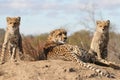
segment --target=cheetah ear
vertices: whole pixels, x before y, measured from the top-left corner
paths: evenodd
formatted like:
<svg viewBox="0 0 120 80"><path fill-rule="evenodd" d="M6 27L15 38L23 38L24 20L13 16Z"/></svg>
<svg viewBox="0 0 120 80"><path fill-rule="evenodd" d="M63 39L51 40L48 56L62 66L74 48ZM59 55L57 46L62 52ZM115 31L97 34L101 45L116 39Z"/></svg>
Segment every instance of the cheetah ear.
<svg viewBox="0 0 120 80"><path fill-rule="evenodd" d="M96 21L96 24L98 24L102 21Z"/></svg>
<svg viewBox="0 0 120 80"><path fill-rule="evenodd" d="M7 22L10 20L12 19L10 17L6 17Z"/></svg>
<svg viewBox="0 0 120 80"><path fill-rule="evenodd" d="M56 32L54 31L53 31L49 33L51 34L49 35L54 36L52 35Z"/></svg>
<svg viewBox="0 0 120 80"><path fill-rule="evenodd" d="M109 24L110 24L110 20L105 21Z"/></svg>
<svg viewBox="0 0 120 80"><path fill-rule="evenodd" d="M22 20L21 19L21 17L17 17L18 21Z"/></svg>

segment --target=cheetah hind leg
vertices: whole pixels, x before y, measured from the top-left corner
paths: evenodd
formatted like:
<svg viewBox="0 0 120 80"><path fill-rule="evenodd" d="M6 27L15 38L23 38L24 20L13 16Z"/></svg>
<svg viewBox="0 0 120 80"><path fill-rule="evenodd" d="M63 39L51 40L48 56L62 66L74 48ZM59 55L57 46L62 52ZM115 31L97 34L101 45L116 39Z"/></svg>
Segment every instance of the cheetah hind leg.
<svg viewBox="0 0 120 80"><path fill-rule="evenodd" d="M110 67L116 69L120 69L120 65L113 62L102 59L98 59L94 62L97 64L102 64L108 67Z"/></svg>
<svg viewBox="0 0 120 80"><path fill-rule="evenodd" d="M97 59L99 58L94 55L89 53L85 53L88 55L89 55L89 61L92 61L89 63L94 63L98 65L103 66L110 67L114 69L120 69L120 65L115 63L115 62L108 61L104 59Z"/></svg>
<svg viewBox="0 0 120 80"><path fill-rule="evenodd" d="M110 78L115 78L114 75L113 75L106 71L104 71L100 69L96 68L89 64L82 62L79 58L75 53L71 53L72 57L75 59L78 64L86 68L94 71L102 76L104 76Z"/></svg>

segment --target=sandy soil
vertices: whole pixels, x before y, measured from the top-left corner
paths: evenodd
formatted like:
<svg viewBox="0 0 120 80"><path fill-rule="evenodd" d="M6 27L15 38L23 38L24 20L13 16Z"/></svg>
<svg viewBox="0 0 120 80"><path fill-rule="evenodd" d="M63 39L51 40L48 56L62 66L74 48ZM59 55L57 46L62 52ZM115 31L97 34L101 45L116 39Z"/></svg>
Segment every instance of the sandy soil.
<svg viewBox="0 0 120 80"><path fill-rule="evenodd" d="M114 79L112 78L108 78L98 75L94 75L95 72L82 67L75 63L70 61L54 60L42 60L40 61L36 61L32 62L22 61L18 63L16 63L6 62L5 64L1 65L0 66L0 80L116 80L120 80L120 70L115 70L111 68L107 67L96 66L102 69L104 69L115 75L115 78ZM93 66L95 66L94 63Z"/></svg>

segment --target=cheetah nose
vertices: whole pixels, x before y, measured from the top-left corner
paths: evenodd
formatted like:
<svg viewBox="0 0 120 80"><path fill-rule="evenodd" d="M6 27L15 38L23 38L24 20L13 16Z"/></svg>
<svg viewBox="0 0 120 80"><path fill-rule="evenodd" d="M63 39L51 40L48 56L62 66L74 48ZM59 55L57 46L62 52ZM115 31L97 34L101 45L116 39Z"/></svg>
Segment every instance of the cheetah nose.
<svg viewBox="0 0 120 80"><path fill-rule="evenodd" d="M64 37L65 41L67 38L68 37Z"/></svg>
<svg viewBox="0 0 120 80"><path fill-rule="evenodd" d="M11 27L14 28L14 26Z"/></svg>

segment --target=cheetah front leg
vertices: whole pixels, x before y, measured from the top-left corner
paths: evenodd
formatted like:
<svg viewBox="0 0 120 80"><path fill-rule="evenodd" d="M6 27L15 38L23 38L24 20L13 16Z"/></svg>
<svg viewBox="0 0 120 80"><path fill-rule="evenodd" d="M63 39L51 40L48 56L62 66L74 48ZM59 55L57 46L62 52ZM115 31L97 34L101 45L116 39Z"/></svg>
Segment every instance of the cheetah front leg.
<svg viewBox="0 0 120 80"><path fill-rule="evenodd" d="M16 47L13 47L12 50L11 59L9 59L13 62L16 62L17 61L16 58Z"/></svg>
<svg viewBox="0 0 120 80"><path fill-rule="evenodd" d="M98 59L102 59L100 47L98 47L97 52L97 57Z"/></svg>
<svg viewBox="0 0 120 80"><path fill-rule="evenodd" d="M24 56L23 53L22 41L22 37L20 35L18 46L19 58L20 60L23 59Z"/></svg>
<svg viewBox="0 0 120 80"><path fill-rule="evenodd" d="M4 64L5 60L4 60L7 47L8 42L9 41L5 40L2 47L2 51L0 60L0 64Z"/></svg>
<svg viewBox="0 0 120 80"><path fill-rule="evenodd" d="M99 64L103 65L116 69L120 69L120 65L115 63L115 62L108 61L104 59L96 59L95 63L101 65Z"/></svg>
<svg viewBox="0 0 120 80"><path fill-rule="evenodd" d="M19 59L22 60L24 58L23 49L19 48L18 49Z"/></svg>

